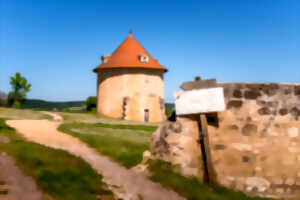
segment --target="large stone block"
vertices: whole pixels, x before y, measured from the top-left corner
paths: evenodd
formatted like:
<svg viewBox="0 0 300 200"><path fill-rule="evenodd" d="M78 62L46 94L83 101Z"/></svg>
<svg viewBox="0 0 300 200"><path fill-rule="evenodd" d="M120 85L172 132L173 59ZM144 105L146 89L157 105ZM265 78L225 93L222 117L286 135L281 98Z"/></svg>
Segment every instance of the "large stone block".
<svg viewBox="0 0 300 200"><path fill-rule="evenodd" d="M202 155L200 146L198 142L199 139L198 134L198 125L197 121L190 118L177 118L177 122L164 121L160 126L152 135L151 144L151 152L154 157L171 163L184 175L189 176L194 176L201 180L203 179L204 168L203 167Z"/></svg>

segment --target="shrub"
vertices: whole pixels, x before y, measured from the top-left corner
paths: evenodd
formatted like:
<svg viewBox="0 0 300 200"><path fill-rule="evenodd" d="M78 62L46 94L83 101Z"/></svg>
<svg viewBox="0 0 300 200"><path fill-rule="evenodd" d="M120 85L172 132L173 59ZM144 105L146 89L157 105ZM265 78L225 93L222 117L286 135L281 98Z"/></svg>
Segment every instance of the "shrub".
<svg viewBox="0 0 300 200"><path fill-rule="evenodd" d="M97 103L97 97L93 96L89 96L91 97L88 97L85 103L86 104L86 108L88 111L92 111L94 107L95 110Z"/></svg>

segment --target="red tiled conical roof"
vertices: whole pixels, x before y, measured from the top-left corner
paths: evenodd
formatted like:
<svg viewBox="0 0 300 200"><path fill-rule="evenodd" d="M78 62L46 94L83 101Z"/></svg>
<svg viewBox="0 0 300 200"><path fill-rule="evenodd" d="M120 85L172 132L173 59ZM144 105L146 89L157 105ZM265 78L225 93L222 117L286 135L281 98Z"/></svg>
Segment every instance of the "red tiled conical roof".
<svg viewBox="0 0 300 200"><path fill-rule="evenodd" d="M142 46L132 35L131 32L129 35L121 44L112 54L113 55L109 56L107 61L101 64L94 69L94 72L98 72L98 70L109 68L145 68L163 70L166 72L167 70L166 68L159 64L157 60L152 57ZM140 57L141 55L145 55L148 57L148 61L144 62L140 61Z"/></svg>

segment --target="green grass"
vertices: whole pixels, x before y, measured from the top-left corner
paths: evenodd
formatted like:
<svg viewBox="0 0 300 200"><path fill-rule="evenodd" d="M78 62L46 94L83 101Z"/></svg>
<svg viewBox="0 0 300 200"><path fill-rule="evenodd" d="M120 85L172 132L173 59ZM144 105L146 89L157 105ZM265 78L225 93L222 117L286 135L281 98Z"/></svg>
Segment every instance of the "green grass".
<svg viewBox="0 0 300 200"><path fill-rule="evenodd" d="M118 124L129 125L127 124L134 125L145 125L145 123L143 122L136 121L132 121L115 118L111 118L100 114L95 112L81 113L61 112L57 113L62 116L64 120L65 123L75 123L73 122L80 123L94 123L113 124ZM152 123L146 123L146 125L151 126L157 126L161 123L156 122L154 123L150 122Z"/></svg>
<svg viewBox="0 0 300 200"><path fill-rule="evenodd" d="M159 182L161 184L165 187L172 189L182 196L190 200L267 200L266 198L254 197L250 197L245 195L244 193L231 190L225 188L217 185L213 185L207 186L209 185L202 184L195 178L186 178L179 174L174 172L170 164L162 161L156 160L148 160L149 168L151 174L150 179L155 182Z"/></svg>
<svg viewBox="0 0 300 200"><path fill-rule="evenodd" d="M89 145L94 148L101 153L110 157L124 166L128 168L136 165L141 162L143 153L145 150L149 149L150 140L152 132L158 127L153 126L137 125L106 124L100 123L93 124L79 123L68 123L60 126L59 129L61 131L72 135L78 138Z"/></svg>
<svg viewBox="0 0 300 200"><path fill-rule="evenodd" d="M110 124L99 123L95 124L95 126L104 128L119 129L137 130L145 131L149 131L153 132L159 127L155 126L139 125L118 124Z"/></svg>
<svg viewBox="0 0 300 200"><path fill-rule="evenodd" d="M108 190L107 190L105 185L102 181L102 177L95 172L89 165L79 158L72 155L64 151L52 149L38 144L26 141L18 134L13 129L6 126L4 119L0 119L0 135L6 136L10 138L11 142L6 144L0 144L0 149L15 158L17 164L22 170L26 174L33 177L42 192L49 195L55 199L60 200L96 200L98 195L111 195L112 193Z"/></svg>

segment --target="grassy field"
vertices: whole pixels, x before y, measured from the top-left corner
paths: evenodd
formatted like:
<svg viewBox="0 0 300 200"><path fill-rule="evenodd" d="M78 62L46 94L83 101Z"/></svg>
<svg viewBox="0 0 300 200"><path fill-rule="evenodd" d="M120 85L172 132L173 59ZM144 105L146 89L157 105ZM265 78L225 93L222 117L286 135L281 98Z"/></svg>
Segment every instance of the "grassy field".
<svg viewBox="0 0 300 200"><path fill-rule="evenodd" d="M95 172L89 165L79 158L71 155L64 151L52 149L38 144L26 141L12 129L6 126L4 119L0 119L0 135L8 137L11 142L4 144L0 142L0 149L15 158L18 165L26 175L32 176L43 193L50 195L53 199L62 200L95 200L104 195L112 197L112 193L107 189L105 184L102 181L102 177Z"/></svg>
<svg viewBox="0 0 300 200"><path fill-rule="evenodd" d="M108 124L98 123L94 124L80 123L66 123L59 127L60 131L70 134L73 136L77 137L91 146L101 153L108 156L112 158L116 161L128 168L137 165L142 159L142 153L149 148L151 135L153 131L157 128L156 126L134 125L112 124Z"/></svg>
<svg viewBox="0 0 300 200"><path fill-rule="evenodd" d="M17 109L11 108L6 108L0 107L0 118L15 119L50 119L52 118L48 115L44 114L41 112L30 110Z"/></svg>

